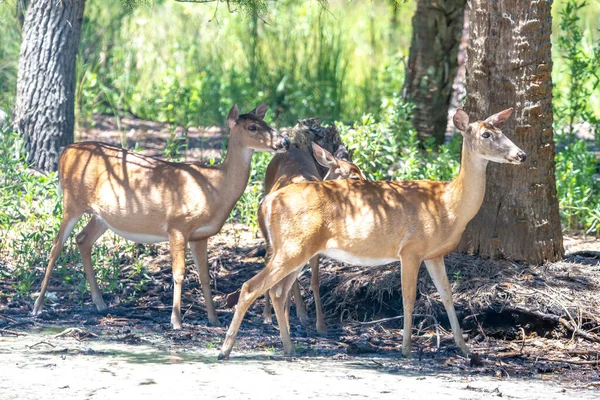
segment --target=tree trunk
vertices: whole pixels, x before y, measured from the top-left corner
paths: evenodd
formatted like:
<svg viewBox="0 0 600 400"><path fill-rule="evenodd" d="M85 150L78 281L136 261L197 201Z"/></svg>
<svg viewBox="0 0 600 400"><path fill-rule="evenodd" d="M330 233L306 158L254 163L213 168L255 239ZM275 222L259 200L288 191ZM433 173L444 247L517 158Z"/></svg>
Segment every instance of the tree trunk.
<svg viewBox="0 0 600 400"><path fill-rule="evenodd" d="M514 107L513 117L503 126L503 131L529 155L523 166L489 163L485 202L478 214L467 227L458 249L486 257L500 257L539 264L560 259L564 253L556 190L552 115L551 1L528 2L517 0L472 0L469 16L470 22L470 45L467 53L466 102L465 109L473 120L483 118L506 108Z"/></svg>
<svg viewBox="0 0 600 400"><path fill-rule="evenodd" d="M462 34L464 15L465 0L418 0L416 13L413 18L413 32L405 84L407 99L416 105L413 114L413 125L421 138L434 137L437 144L444 142L447 123L448 111L452 93L452 85L458 67L457 56Z"/></svg>
<svg viewBox="0 0 600 400"><path fill-rule="evenodd" d="M15 124L18 131L24 138L28 156L27 161L36 169L44 171L56 170L59 156L63 148L68 144L73 142L74 120L75 64L84 9L85 0L37 0L31 2L28 7L23 28L23 38L20 52L15 113Z"/></svg>

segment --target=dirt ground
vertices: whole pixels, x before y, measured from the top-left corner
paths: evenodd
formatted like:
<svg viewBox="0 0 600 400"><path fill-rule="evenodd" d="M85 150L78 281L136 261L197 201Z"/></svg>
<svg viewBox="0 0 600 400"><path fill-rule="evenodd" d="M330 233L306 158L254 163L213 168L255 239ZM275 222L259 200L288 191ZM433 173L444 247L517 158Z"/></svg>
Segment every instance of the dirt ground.
<svg viewBox="0 0 600 400"><path fill-rule="evenodd" d="M595 387L571 388L559 378L537 377L498 377L480 374L466 367L455 370L436 368L426 363L388 357L342 357L308 356L286 360L262 352L247 352L226 362L216 362L217 350L166 342L156 334L149 333L139 334L142 342L132 343L123 338L131 333L117 332L87 339L78 339L64 335L57 338L56 329L46 329L39 331L31 331L25 336L0 338L0 355L3 365L0 377L0 395L3 400L40 399L98 399L152 398L256 399L367 398L380 399L417 398L426 394L429 398L484 399L495 397L518 399L595 399L599 395Z"/></svg>
<svg viewBox="0 0 600 400"><path fill-rule="evenodd" d="M140 246L135 254L123 254L119 288L103 296L110 310L105 314L97 314L88 293L77 293L55 281L49 286L50 297L40 318L30 317L33 300L14 296L13 282L6 278L0 282L0 399L117 398L145 395L158 399L168 395L224 399L265 398L412 398L416 395L433 394L434 398L484 399L491 396L524 399L598 398L600 394L600 243L596 238L565 237L566 260L538 267L501 260L484 260L454 253L445 258L457 309L473 358L461 357L451 338L443 307L430 279L423 273L419 280L412 360L401 358L402 318L398 265L364 269L325 260L321 267L322 292L329 334L318 335L313 325L301 327L292 310L292 338L296 344L296 357L281 358L281 343L276 325L262 323L262 298L249 310L229 361L219 362L215 359L234 311L227 307L227 297L263 267L261 252L262 240L246 226L227 224L219 234L209 240L209 259L214 295L222 327L209 327L195 270L188 267L182 294L184 330L174 332L170 326L172 291L169 254L167 245ZM117 131L114 119L99 116L95 128L84 131L79 138L121 143L125 134L128 147L142 146L148 154L159 155L172 131L166 125L126 119L120 121L121 132ZM192 130L186 133L194 147L187 156L205 159L219 156L223 131L216 129L206 131ZM148 267L147 278L132 274L131 265L138 258ZM311 317L315 314L308 289L309 273L300 276ZM12 269L9 260L0 260L0 268Z"/></svg>

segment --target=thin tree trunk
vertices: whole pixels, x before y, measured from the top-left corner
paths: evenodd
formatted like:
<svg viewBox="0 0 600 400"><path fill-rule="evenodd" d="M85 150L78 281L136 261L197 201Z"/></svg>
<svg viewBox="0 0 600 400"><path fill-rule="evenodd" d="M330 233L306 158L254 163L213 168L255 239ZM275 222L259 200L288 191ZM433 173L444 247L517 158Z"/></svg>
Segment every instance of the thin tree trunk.
<svg viewBox="0 0 600 400"><path fill-rule="evenodd" d="M489 163L486 195L481 211L468 225L458 249L486 257L502 257L537 264L560 259L564 254L555 179L552 102L551 15L551 1L485 0L472 0L470 14L470 44L468 50L466 86L467 96L465 109L475 120L514 106L513 116L503 127L504 132L529 155L523 166Z"/></svg>
<svg viewBox="0 0 600 400"><path fill-rule="evenodd" d="M412 24L413 32L405 84L407 99L415 104L415 108L413 112L413 124L420 137L434 137L437 144L444 143L448 112L452 92L452 85L458 66L457 58L463 27L465 0L419 0Z"/></svg>
<svg viewBox="0 0 600 400"><path fill-rule="evenodd" d="M19 133L24 137L28 156L27 161L36 169L44 171L56 171L59 154L66 145L73 142L74 119L75 62L80 36L85 0L36 0L30 2L25 18L19 63L15 117L15 124Z"/></svg>

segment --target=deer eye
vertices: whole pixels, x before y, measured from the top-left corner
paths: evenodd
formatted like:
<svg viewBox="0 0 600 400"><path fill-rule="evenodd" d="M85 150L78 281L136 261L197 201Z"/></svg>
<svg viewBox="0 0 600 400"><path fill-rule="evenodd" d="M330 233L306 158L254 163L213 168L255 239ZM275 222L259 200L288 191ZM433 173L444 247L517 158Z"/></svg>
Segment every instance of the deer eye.
<svg viewBox="0 0 600 400"><path fill-rule="evenodd" d="M257 126L254 124L248 126L248 130L253 132L257 131Z"/></svg>
<svg viewBox="0 0 600 400"><path fill-rule="evenodd" d="M482 137L485 138L486 138L486 139L491 137L491 132L487 131L485 131L482 133Z"/></svg>

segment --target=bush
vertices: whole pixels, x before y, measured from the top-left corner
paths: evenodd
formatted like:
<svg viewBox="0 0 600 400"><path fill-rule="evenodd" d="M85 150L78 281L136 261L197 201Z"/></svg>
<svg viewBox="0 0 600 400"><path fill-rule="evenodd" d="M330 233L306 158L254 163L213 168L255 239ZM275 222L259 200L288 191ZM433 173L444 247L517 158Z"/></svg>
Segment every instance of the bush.
<svg viewBox="0 0 600 400"><path fill-rule="evenodd" d="M416 132L413 128L410 119L413 106L397 97L390 99L384 99L379 119L370 114L363 116L361 123L352 128L339 123L340 134L348 147L353 153L353 160L362 169L368 179L398 179L402 180L415 179L450 180L456 175L460 166L460 135L456 135L450 142L436 148L432 140L421 145Z"/></svg>
<svg viewBox="0 0 600 400"><path fill-rule="evenodd" d="M563 226L567 232L598 232L598 223L600 219L600 186L598 164L598 154L593 151L599 142L600 119L594 104L599 104L598 88L600 87L600 42L592 44L589 35L584 34L580 24L580 15L587 6L587 1L567 0L559 15L560 28L556 40L557 54L555 58L553 101L555 141L557 146L556 163L557 189ZM591 140L584 130L595 133L596 143Z"/></svg>

